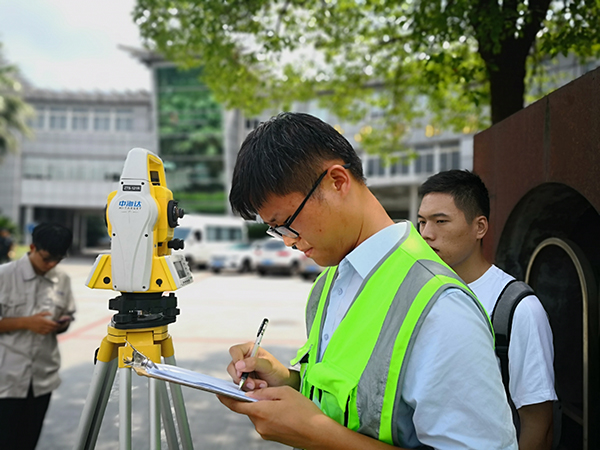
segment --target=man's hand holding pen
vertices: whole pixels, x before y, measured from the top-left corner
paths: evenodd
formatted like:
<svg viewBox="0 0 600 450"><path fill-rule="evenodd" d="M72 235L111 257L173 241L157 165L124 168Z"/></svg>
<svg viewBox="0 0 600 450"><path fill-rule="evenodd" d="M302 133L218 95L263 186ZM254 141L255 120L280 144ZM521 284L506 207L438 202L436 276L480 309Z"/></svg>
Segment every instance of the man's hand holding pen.
<svg viewBox="0 0 600 450"><path fill-rule="evenodd" d="M234 412L247 415L254 424L257 431L264 439L277 441L292 446L303 447L302 443L306 442L311 433L315 433L315 423L320 422L332 422L318 408L314 403L298 392L300 381L299 373L289 369L268 352L259 346L265 323L260 326L256 341L237 345L230 348L232 360L227 369L233 381L246 391L253 391L247 395L261 401L253 403L242 402L228 397L216 395L222 403ZM244 381L244 374L251 374Z"/></svg>
<svg viewBox="0 0 600 450"><path fill-rule="evenodd" d="M267 318L264 318L258 330L255 342L254 343L250 357L256 357L260 348L261 343L269 321ZM249 372L242 370L241 379L239 383L239 389L241 390L249 375ZM244 369L246 365L238 362L237 364L244 367L237 367L237 369ZM266 387L265 385L260 387Z"/></svg>
<svg viewBox="0 0 600 450"><path fill-rule="evenodd" d="M247 343L235 345L229 349L232 360L228 366L227 370L233 381L238 385L241 380L243 373L252 373L244 384L242 389L249 391L270 386L280 386L289 385L296 389L299 387L299 378L297 372L291 371L266 350L260 348L256 356L252 357L253 342L247 342Z"/></svg>

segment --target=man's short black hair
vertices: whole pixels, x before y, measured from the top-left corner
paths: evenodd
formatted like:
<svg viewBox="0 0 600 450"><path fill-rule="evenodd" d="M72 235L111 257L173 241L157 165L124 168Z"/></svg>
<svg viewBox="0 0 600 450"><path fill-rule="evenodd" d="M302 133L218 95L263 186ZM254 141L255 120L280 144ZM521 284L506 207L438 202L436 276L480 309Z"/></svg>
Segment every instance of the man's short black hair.
<svg viewBox="0 0 600 450"><path fill-rule="evenodd" d="M323 170L326 162L350 164L349 170L354 178L363 183L365 182L361 161L350 143L334 128L316 117L302 113L284 112L261 124L246 137L239 152L233 173L232 186L229 198L232 209L248 220L255 219L258 210L262 207L269 196L273 194L281 196L296 192L307 194Z"/></svg>
<svg viewBox="0 0 600 450"><path fill-rule="evenodd" d="M478 175L468 170L450 170L437 173L428 178L421 186L418 193L422 196L432 193L443 193L451 195L458 209L464 213L468 222L472 222L475 217L483 215L489 222L490 208L490 204L488 191L484 183Z"/></svg>
<svg viewBox="0 0 600 450"><path fill-rule="evenodd" d="M32 242L35 246L37 250L43 250L48 252L51 257L56 258L61 258L65 256L72 243L73 236L71 230L58 223L41 223L35 227L32 233Z"/></svg>

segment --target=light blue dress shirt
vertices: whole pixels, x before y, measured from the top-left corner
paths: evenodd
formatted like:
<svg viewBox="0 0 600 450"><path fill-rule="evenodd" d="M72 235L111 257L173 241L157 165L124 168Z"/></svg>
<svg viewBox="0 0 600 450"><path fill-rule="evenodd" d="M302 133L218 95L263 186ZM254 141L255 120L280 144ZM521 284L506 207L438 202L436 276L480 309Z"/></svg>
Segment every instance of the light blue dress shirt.
<svg viewBox="0 0 600 450"><path fill-rule="evenodd" d="M424 321L408 361L400 405L396 407L400 412L397 427L408 448L416 448L425 445L435 449L518 449L516 435L495 355L492 336L477 307L465 293L458 289L450 288L441 294ZM407 231L408 222L401 222L384 229L364 241L340 262L337 277L333 284L322 333L319 359L321 359L332 335L346 314L364 279L376 265L393 247Z"/></svg>

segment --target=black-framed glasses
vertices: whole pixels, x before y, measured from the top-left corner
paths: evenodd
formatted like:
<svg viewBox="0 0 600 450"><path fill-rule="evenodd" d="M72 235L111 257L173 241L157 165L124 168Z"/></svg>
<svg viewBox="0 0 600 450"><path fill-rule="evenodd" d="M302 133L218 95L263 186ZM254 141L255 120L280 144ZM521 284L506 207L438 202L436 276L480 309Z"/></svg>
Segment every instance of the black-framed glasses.
<svg viewBox="0 0 600 450"><path fill-rule="evenodd" d="M277 238L289 237L294 239L299 237L299 233L290 227L292 223L302 210L306 203L317 188L329 170L328 167L319 177L313 186L297 209L285 222L283 225L275 226L274 227L270 226L266 232L271 236ZM348 163L342 166L347 169L352 165Z"/></svg>
<svg viewBox="0 0 600 450"><path fill-rule="evenodd" d="M41 259L47 264L55 262L58 263L63 260L66 256L67 255L53 255L48 252L45 252L48 254L44 255L43 255L40 250L37 250L38 254L39 254Z"/></svg>

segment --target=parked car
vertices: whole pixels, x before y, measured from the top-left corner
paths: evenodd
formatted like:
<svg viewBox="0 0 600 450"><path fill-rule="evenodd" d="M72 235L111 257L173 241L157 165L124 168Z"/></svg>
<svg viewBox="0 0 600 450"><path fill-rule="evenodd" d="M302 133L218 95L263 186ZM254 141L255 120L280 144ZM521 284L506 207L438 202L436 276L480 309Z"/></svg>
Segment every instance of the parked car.
<svg viewBox="0 0 600 450"><path fill-rule="evenodd" d="M325 268L316 263L313 259L302 255L300 266L299 273L302 278L306 280L313 280L317 278L317 277Z"/></svg>
<svg viewBox="0 0 600 450"><path fill-rule="evenodd" d="M260 249L263 243L262 241L256 241L252 243L240 243L232 245L222 250L213 252L209 263L209 267L212 272L218 273L224 270L233 270L241 273L253 271L256 266Z"/></svg>
<svg viewBox="0 0 600 450"><path fill-rule="evenodd" d="M295 275L299 273L301 261L304 256L300 251L292 249L286 246L283 241L275 239L268 239L260 249L257 264L257 270L260 275L264 275L268 273L286 273L290 275Z"/></svg>

